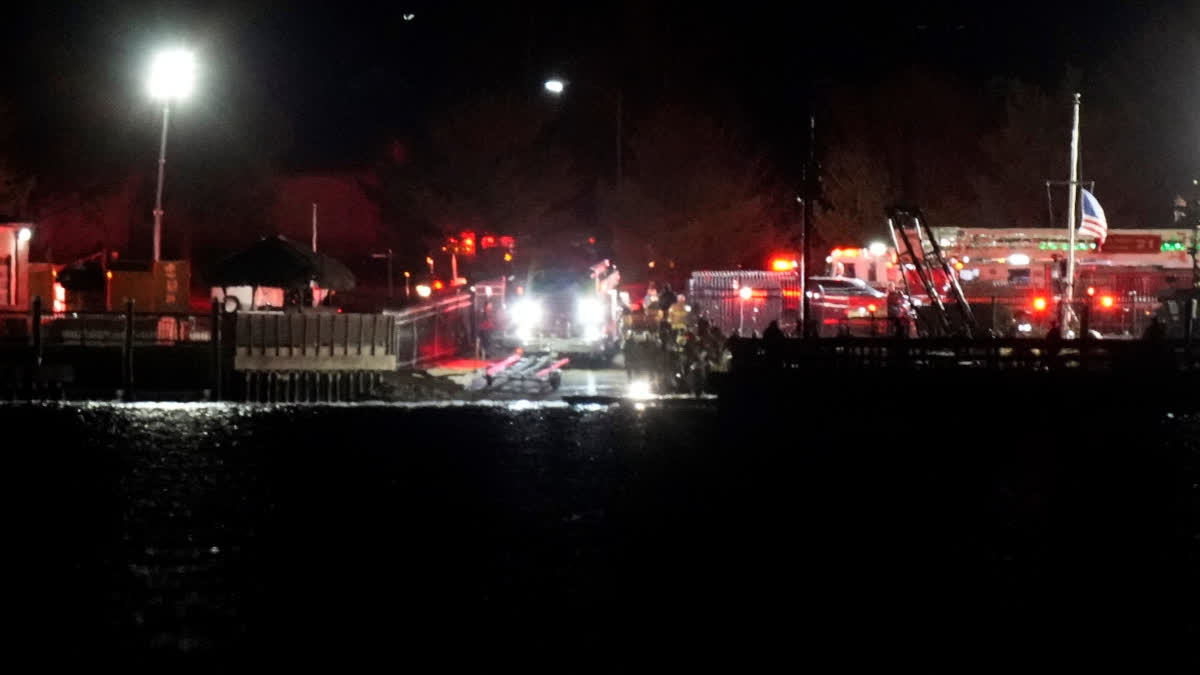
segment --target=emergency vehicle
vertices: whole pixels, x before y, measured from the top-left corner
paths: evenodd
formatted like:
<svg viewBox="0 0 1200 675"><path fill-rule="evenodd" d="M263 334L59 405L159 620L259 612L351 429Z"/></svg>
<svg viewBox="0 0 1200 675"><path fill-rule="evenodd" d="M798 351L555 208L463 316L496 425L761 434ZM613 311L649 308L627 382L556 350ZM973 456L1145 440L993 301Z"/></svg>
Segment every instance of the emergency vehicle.
<svg viewBox="0 0 1200 675"><path fill-rule="evenodd" d="M994 289L1011 291L1014 296L1031 289L1050 290L1060 283L1069 250L1069 232L1059 228L1029 229L941 228L934 227L934 231L947 255L953 257L961 282L978 292ZM1076 286L1094 286L1099 291L1121 294L1153 295L1160 290L1191 284L1191 259L1187 251L1194 235L1186 228L1173 229L1111 229L1103 245L1090 238L1076 238Z"/></svg>
<svg viewBox="0 0 1200 675"><path fill-rule="evenodd" d="M904 280L896 251L891 247L881 243L874 243L866 248L846 247L834 248L826 259L828 276L859 279L874 288L885 291L893 285L900 290L905 290ZM910 288L919 298L925 294L915 270L910 269L905 271ZM943 296L948 292L950 284L945 274L939 270L933 270L934 281Z"/></svg>
<svg viewBox="0 0 1200 675"><path fill-rule="evenodd" d="M546 351L593 358L612 358L620 349L620 320L621 308L618 297L619 271L607 258L582 269L566 263L543 265L531 270L523 280L510 286L512 295L506 301L502 343L528 351Z"/></svg>
<svg viewBox="0 0 1200 675"><path fill-rule="evenodd" d="M1006 305L1015 313L1027 317L1025 333L1044 327L1057 316L1055 309L1063 295L1070 235L1064 228L974 228L932 227L932 231L970 303ZM1090 238L1077 238L1074 295L1080 301L1091 297L1094 308L1093 323L1134 323L1108 314L1131 311L1151 313L1161 294L1192 286L1192 261L1188 251L1196 234L1188 228L1158 229L1110 229L1103 245ZM838 248L827 258L830 274L862 280L879 288L903 282L895 251L879 243L867 248ZM935 271L935 282L942 289L949 287L945 275ZM914 283L909 270L910 289L919 294L922 285Z"/></svg>

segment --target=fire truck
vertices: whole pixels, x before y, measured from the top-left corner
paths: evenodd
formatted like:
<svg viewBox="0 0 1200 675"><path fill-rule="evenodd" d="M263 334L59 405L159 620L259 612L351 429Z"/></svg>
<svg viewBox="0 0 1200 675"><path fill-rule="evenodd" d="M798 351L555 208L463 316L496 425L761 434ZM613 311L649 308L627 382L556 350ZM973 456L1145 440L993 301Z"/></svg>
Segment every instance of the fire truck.
<svg viewBox="0 0 1200 675"><path fill-rule="evenodd" d="M912 289L920 295L921 283L913 269L902 270L895 249L882 243L874 243L867 247L861 248L845 246L836 248L826 257L827 275L852 279L859 279L874 288L886 291L891 284L901 289L904 285L904 280L901 275L903 271ZM949 279L939 271L935 271L934 281L943 297L949 289Z"/></svg>
<svg viewBox="0 0 1200 675"><path fill-rule="evenodd" d="M502 344L530 351L543 351L588 358L609 359L619 351L621 337L619 327L621 308L618 296L620 272L607 258L582 268L561 260L553 264L547 263L532 267L524 278L510 286L511 294L506 300Z"/></svg>
<svg viewBox="0 0 1200 675"><path fill-rule="evenodd" d="M1006 306L1012 315L1021 317L1022 332L1038 333L1058 317L1055 309L1063 295L1069 249L1069 233L1063 228L1026 228L1016 229L935 227L930 228L960 285L968 303L978 306ZM1075 298L1092 304L1096 311L1092 317L1094 325L1107 325L1114 332L1130 332L1154 312L1160 295L1191 287L1193 262L1188 252L1196 235L1188 228L1159 229L1111 229L1103 245L1091 239L1076 239ZM833 250L827 260L832 274L860 279L876 287L903 283L895 249L880 244L867 248L842 248ZM949 286L949 279L942 273L933 279L942 294ZM921 303L920 285L912 282L910 269L910 286Z"/></svg>
<svg viewBox="0 0 1200 675"><path fill-rule="evenodd" d="M1194 234L1187 229L1111 229L1103 245L1091 239L1076 239L1074 296L1094 306L1093 325L1107 325L1106 332L1131 332L1152 314L1161 293L1192 286L1192 261L1187 251ZM1056 317L1054 309L1064 294L1070 243L1068 232L1063 229L934 228L935 235L953 262L965 293L973 303L1002 302L1030 317L1029 324L1044 327Z"/></svg>

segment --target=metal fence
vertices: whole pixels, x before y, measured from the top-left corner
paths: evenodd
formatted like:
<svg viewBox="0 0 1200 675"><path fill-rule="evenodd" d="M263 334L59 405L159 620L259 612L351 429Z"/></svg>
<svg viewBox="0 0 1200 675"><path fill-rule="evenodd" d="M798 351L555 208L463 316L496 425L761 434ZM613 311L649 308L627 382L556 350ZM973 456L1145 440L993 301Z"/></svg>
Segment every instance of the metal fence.
<svg viewBox="0 0 1200 675"><path fill-rule="evenodd" d="M439 359L473 353L476 339L475 302L473 294L463 293L419 306L399 311L384 313L394 320L391 343L392 353L396 354L398 366L416 366Z"/></svg>
<svg viewBox="0 0 1200 675"><path fill-rule="evenodd" d="M788 272L742 271L702 271L693 273L688 282L686 301L695 314L703 316L714 326L729 334L736 330L740 335L761 334L772 320L779 321L781 328L788 330L794 325L799 313L801 292L799 275Z"/></svg>

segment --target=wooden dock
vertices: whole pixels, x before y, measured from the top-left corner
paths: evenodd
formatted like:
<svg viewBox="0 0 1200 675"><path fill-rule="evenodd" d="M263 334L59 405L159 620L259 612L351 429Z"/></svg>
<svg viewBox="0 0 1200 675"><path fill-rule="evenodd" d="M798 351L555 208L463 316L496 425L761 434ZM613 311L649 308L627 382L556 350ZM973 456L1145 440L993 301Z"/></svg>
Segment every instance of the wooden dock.
<svg viewBox="0 0 1200 675"><path fill-rule="evenodd" d="M0 396L13 399L90 398L135 400L138 392L150 392L159 400L334 401L360 400L373 397L384 376L398 372L398 349L403 349L405 364L425 355L463 350L473 343L469 314L470 298L448 307L459 330L436 330L437 312L426 308L414 315L436 329L422 332L403 314L374 314L250 312L197 314L166 314L138 313L128 304L125 312L42 315L38 305L30 315L6 315L0 335Z"/></svg>

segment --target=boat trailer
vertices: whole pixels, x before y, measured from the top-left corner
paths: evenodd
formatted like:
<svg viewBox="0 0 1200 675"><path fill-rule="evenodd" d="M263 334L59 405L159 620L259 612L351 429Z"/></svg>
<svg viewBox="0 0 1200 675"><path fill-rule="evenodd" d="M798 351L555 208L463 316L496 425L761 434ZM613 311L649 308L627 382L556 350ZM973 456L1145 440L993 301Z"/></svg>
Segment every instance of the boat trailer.
<svg viewBox="0 0 1200 675"><path fill-rule="evenodd" d="M553 352L541 352L529 353L518 350L511 355L501 360L490 364L479 372L467 388L471 391L490 391L512 393L544 393L557 390L561 383L561 369L569 363L569 358L559 358L558 354Z"/></svg>

